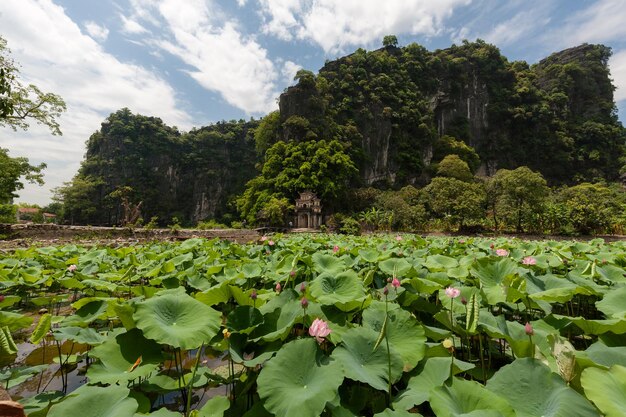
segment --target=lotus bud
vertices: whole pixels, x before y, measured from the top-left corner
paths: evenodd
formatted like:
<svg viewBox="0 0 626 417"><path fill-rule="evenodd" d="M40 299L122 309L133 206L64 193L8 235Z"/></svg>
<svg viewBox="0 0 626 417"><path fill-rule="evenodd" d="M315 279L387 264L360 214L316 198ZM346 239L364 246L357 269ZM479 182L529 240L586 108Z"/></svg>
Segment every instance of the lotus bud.
<svg viewBox="0 0 626 417"><path fill-rule="evenodd" d="M306 288L306 282L302 282L300 285L300 292L305 292Z"/></svg>
<svg viewBox="0 0 626 417"><path fill-rule="evenodd" d="M531 323L527 322L524 327L525 332L528 336L532 336L534 335L534 331L532 327Z"/></svg>
<svg viewBox="0 0 626 417"><path fill-rule="evenodd" d="M294 277L296 275L296 271L295 270L291 270L289 274L291 276L289 277Z"/></svg>
<svg viewBox="0 0 626 417"><path fill-rule="evenodd" d="M257 298L257 293L255 289L253 289L250 295L250 297L252 300L256 300Z"/></svg>
<svg viewBox="0 0 626 417"><path fill-rule="evenodd" d="M383 289L383 293L386 297L388 295L389 291L388 286L385 286Z"/></svg>
<svg viewBox="0 0 626 417"><path fill-rule="evenodd" d="M392 286L397 289L401 285L399 280L398 279L394 277L391 283Z"/></svg>
<svg viewBox="0 0 626 417"><path fill-rule="evenodd" d="M0 295L0 302L3 302L5 298L5 296L1 294Z"/></svg>
<svg viewBox="0 0 626 417"><path fill-rule="evenodd" d="M275 287L275 291L278 293L280 293L282 288L280 282L278 282Z"/></svg>
<svg viewBox="0 0 626 417"><path fill-rule="evenodd" d="M303 309L306 309L308 307L309 303L306 297L304 297L302 298L300 303Z"/></svg>
<svg viewBox="0 0 626 417"><path fill-rule="evenodd" d="M70 272L72 272L76 271L77 267L75 264L72 264L68 266L67 270Z"/></svg>
<svg viewBox="0 0 626 417"><path fill-rule="evenodd" d="M494 249L495 245L494 247L494 244L490 244L490 249Z"/></svg>
<svg viewBox="0 0 626 417"><path fill-rule="evenodd" d="M461 298L461 302L463 305L467 305L467 300L463 295Z"/></svg>
<svg viewBox="0 0 626 417"><path fill-rule="evenodd" d="M268 243L269 246L272 246L276 243L272 240L269 240Z"/></svg>
<svg viewBox="0 0 626 417"><path fill-rule="evenodd" d="M340 249L338 245L335 245L333 248L333 253L337 253Z"/></svg>
<svg viewBox="0 0 626 417"><path fill-rule="evenodd" d="M229 339L231 335L231 333L228 329L224 328L222 332L224 339Z"/></svg>

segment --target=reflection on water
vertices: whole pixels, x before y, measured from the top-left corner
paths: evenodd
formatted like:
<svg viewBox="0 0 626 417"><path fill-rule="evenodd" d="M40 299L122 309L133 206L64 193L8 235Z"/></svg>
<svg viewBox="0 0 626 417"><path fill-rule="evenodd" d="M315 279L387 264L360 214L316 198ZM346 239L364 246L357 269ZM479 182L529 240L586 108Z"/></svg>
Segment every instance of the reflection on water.
<svg viewBox="0 0 626 417"><path fill-rule="evenodd" d="M41 344L37 346L27 342L18 344L18 352L14 364L18 366L34 366L44 364L49 365L44 371L35 375L24 382L8 390L13 399L29 398L45 391L58 391L68 394L89 381L85 375L88 367L93 361L89 356L90 345L75 343L69 340L57 345L54 339L48 338ZM142 391L139 384L131 382L129 388L142 393L149 401L153 409L164 407L173 411L184 411L186 400L185 394L180 390L165 392L148 392ZM224 354L207 348L200 354L201 368L207 368L224 379L228 378L231 369ZM193 408L200 408L211 398L218 395L230 395L230 385L217 383L212 381L205 387L194 389L192 393L192 400ZM181 352L183 369L187 372L193 371L197 350ZM159 373L166 374L176 378L175 364L174 360L165 360L160 368ZM242 369L238 365L237 370Z"/></svg>

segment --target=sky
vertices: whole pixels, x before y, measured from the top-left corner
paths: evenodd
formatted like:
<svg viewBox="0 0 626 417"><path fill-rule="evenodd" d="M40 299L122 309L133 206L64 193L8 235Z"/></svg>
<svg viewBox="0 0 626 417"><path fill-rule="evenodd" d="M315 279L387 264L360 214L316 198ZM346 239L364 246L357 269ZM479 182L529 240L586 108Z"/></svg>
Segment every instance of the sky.
<svg viewBox="0 0 626 417"><path fill-rule="evenodd" d="M616 90L615 94L620 120L626 120L626 8L623 0L227 0L0 0L0 35L6 39L14 60L20 64L21 80L62 96L69 107L60 119L63 136L52 136L45 127L34 124L26 131L13 131L9 128L0 128L0 147L9 149L11 157L24 156L33 164L46 163L44 187L27 184L16 201L44 205L49 203L53 189L72 179L77 172L85 151L85 143L110 113L126 106L135 113L158 117L184 131L222 120L258 118L277 108L277 99L301 67L316 72L325 62L350 53L360 47L370 50L379 48L384 35L396 34L400 46L415 42L431 50L448 47L463 40L480 38L496 45L509 60L524 60L532 64L554 52L583 43L600 43L612 47L613 55L609 63Z"/></svg>

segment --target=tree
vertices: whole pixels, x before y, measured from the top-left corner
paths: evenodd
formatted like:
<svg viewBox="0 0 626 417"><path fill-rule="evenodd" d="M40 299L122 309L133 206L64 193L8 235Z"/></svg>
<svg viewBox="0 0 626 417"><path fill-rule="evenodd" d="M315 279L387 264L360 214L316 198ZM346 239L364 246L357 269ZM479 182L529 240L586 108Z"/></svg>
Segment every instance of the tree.
<svg viewBox="0 0 626 417"><path fill-rule="evenodd" d="M624 207L623 202L620 206L620 197L623 201L623 196L616 195L618 194L603 184L597 184L583 183L578 185L561 190L557 197L557 201L562 202L566 208L570 222L577 232L585 234L597 233L605 231L609 231L612 224L618 216L624 212Z"/></svg>
<svg viewBox="0 0 626 417"><path fill-rule="evenodd" d="M14 130L21 129L28 130L30 121L35 121L48 127L54 135L62 135L57 118L67 109L65 103L61 97L52 93L46 93L33 84L25 86L19 81L19 71L14 61L10 58L6 40L0 37L0 126L8 126Z"/></svg>
<svg viewBox="0 0 626 417"><path fill-rule="evenodd" d="M455 178L462 181L467 182L471 182L474 178L469 168L467 163L461 159L458 155L451 154L445 157L438 165L437 176L442 177Z"/></svg>
<svg viewBox="0 0 626 417"><path fill-rule="evenodd" d="M0 204L5 204L10 203L12 199L18 196L15 192L24 188L24 184L19 179L23 177L30 183L43 185L43 177L42 170L47 166L43 163L36 166L30 164L27 158L21 157L17 157L13 158L8 155L8 150L0 147Z"/></svg>
<svg viewBox="0 0 626 417"><path fill-rule="evenodd" d="M485 199L485 191L481 183L474 183L462 181L455 178L437 177L432 180L430 184L423 189L424 198L431 212L437 216L458 225L460 230L469 221L480 219L484 214L483 206Z"/></svg>
<svg viewBox="0 0 626 417"><path fill-rule="evenodd" d="M523 166L513 170L500 169L487 181L487 190L490 200L490 205L492 212L496 229L498 224L498 213L502 213L504 218L515 224L517 232L523 232L523 218L541 209L541 207L549 193L549 189L545 180L540 173L532 171L527 167Z"/></svg>
<svg viewBox="0 0 626 417"><path fill-rule="evenodd" d="M395 47L397 47L398 41L397 37L394 35L385 35L383 39L383 46L386 47L390 46Z"/></svg>

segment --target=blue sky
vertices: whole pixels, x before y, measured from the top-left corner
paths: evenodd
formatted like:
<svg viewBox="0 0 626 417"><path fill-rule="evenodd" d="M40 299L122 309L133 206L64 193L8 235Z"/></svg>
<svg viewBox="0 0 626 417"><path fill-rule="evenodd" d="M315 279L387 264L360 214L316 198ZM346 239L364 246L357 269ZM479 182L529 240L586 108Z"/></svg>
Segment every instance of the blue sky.
<svg viewBox="0 0 626 417"><path fill-rule="evenodd" d="M553 52L583 43L602 43L613 48L614 55L610 62L621 121L626 119L626 8L622 0L229 0L1 0L0 5L0 35L6 38L15 60L20 63L22 79L63 96L69 109L62 118L63 137L52 137L44 127L34 125L26 132L14 132L6 128L0 129L0 146L9 149L12 156L26 156L34 163L47 162L45 187L28 186L21 192L19 201L46 204L51 196L50 190L69 180L76 173L85 151L84 143L109 114L123 107L129 107L133 112L161 117L165 122L185 130L217 121L261 116L277 108L276 99L300 68L317 71L325 62L360 48L377 49L386 34L397 34L401 46L415 41L430 49L445 48L464 39L481 38L496 45L509 60L523 60L534 63Z"/></svg>

